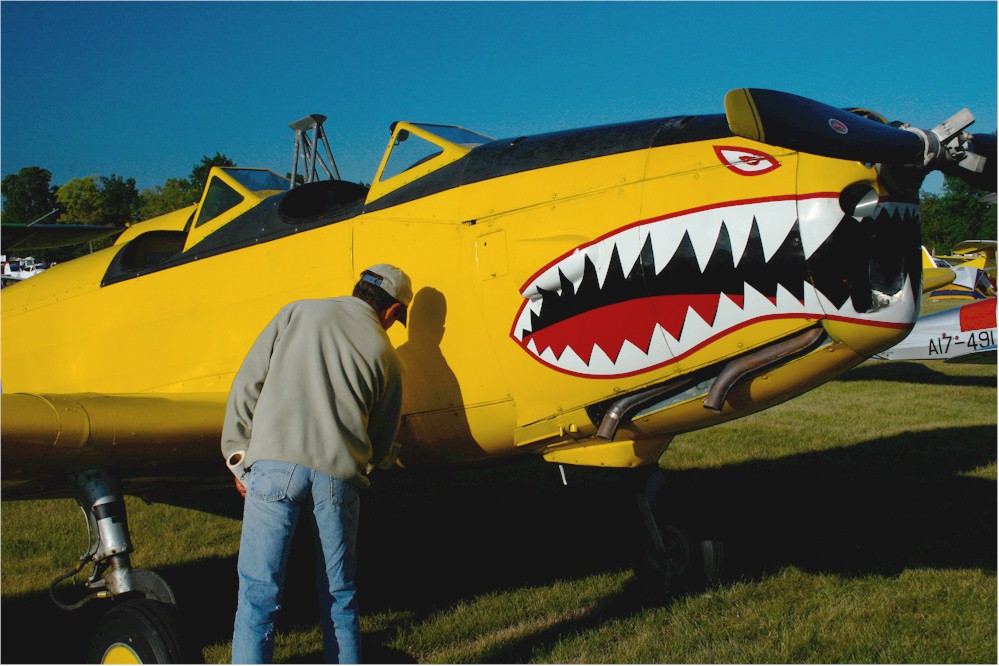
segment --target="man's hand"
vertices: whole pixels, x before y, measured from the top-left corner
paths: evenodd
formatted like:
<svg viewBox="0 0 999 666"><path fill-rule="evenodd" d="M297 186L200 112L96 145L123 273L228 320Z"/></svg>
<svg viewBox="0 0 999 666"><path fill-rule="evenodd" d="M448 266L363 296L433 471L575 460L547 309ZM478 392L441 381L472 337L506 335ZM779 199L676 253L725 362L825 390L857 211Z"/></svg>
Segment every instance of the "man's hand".
<svg viewBox="0 0 999 666"><path fill-rule="evenodd" d="M395 465L401 452L402 444L397 441L392 441L390 447L388 454L384 460L378 465L378 468L384 470L389 470Z"/></svg>
<svg viewBox="0 0 999 666"><path fill-rule="evenodd" d="M391 469L397 463L402 445L396 441L390 443L390 448L386 456L377 464L370 460L366 465L364 471L365 475L371 475L376 469L387 470Z"/></svg>
<svg viewBox="0 0 999 666"><path fill-rule="evenodd" d="M241 482L238 478L234 478L236 490L237 490L244 500L246 496L246 488Z"/></svg>

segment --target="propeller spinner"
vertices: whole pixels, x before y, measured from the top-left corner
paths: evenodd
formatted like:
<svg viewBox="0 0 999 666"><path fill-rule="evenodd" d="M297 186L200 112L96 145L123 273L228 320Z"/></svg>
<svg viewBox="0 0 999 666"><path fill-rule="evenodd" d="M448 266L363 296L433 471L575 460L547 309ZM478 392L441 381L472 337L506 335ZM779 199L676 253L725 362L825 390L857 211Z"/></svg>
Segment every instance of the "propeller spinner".
<svg viewBox="0 0 999 666"><path fill-rule="evenodd" d="M744 88L729 91L724 100L729 129L739 136L794 150L830 157L895 167L910 167L922 175L939 168L945 175L960 177L974 187L992 192L996 190L996 137L992 135L972 135L963 131L975 121L967 108L930 130L885 124L871 118L874 114L866 113L862 115L795 95L766 89Z"/></svg>

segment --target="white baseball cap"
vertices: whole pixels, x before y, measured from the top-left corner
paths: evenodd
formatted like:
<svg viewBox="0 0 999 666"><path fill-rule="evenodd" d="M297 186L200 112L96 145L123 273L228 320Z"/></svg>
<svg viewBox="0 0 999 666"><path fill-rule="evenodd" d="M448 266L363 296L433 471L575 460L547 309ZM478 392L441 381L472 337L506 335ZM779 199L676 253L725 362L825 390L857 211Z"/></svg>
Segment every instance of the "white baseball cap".
<svg viewBox="0 0 999 666"><path fill-rule="evenodd" d="M400 269L390 264L377 264L363 271L361 275L361 280L371 283L379 287L408 309L413 297L413 293L410 278Z"/></svg>

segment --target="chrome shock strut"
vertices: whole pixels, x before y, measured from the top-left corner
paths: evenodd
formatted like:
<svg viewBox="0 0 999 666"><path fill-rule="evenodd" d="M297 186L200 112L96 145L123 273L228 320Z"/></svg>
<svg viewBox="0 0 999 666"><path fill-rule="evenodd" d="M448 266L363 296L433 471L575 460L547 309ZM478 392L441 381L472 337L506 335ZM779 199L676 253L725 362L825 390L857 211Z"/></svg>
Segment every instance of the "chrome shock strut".
<svg viewBox="0 0 999 666"><path fill-rule="evenodd" d="M176 605L175 596L166 582L154 571L132 568L130 554L134 549L130 539L125 502L116 478L105 469L94 469L73 476L75 497L85 516L91 544L88 550L80 559L75 567L60 574L52 581L49 589L50 597L56 605L65 610L73 610L96 598L116 598L124 594L134 593L172 605ZM92 561L95 570L84 586L92 591L77 602L65 602L56 597L56 586L62 581L75 575Z"/></svg>

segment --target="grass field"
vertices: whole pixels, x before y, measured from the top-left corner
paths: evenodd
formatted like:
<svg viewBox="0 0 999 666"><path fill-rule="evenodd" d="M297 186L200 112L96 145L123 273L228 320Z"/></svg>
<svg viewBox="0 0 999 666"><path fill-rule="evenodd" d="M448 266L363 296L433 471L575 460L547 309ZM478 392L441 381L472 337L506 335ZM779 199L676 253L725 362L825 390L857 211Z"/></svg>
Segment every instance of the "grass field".
<svg viewBox="0 0 999 666"><path fill-rule="evenodd" d="M996 367L932 362L869 362L804 396L740 421L678 437L661 461L669 476L664 498L676 523L726 542L726 571L721 585L705 593L653 604L631 572L636 475L567 467L568 486L563 486L557 467L531 461L475 470L385 473L363 498L361 539L363 628L366 661L381 663L997 663ZM71 566L87 547L83 520L73 501L2 502L2 662L60 663L81 661L98 606L72 615L53 608L46 590L55 574ZM235 599L235 559L239 536L239 499L232 493L201 501L210 512L127 500L138 566L158 569L178 594L189 641L207 662L227 662ZM287 612L275 657L281 662L321 662L321 640L314 616L309 552L302 540L293 556Z"/></svg>

